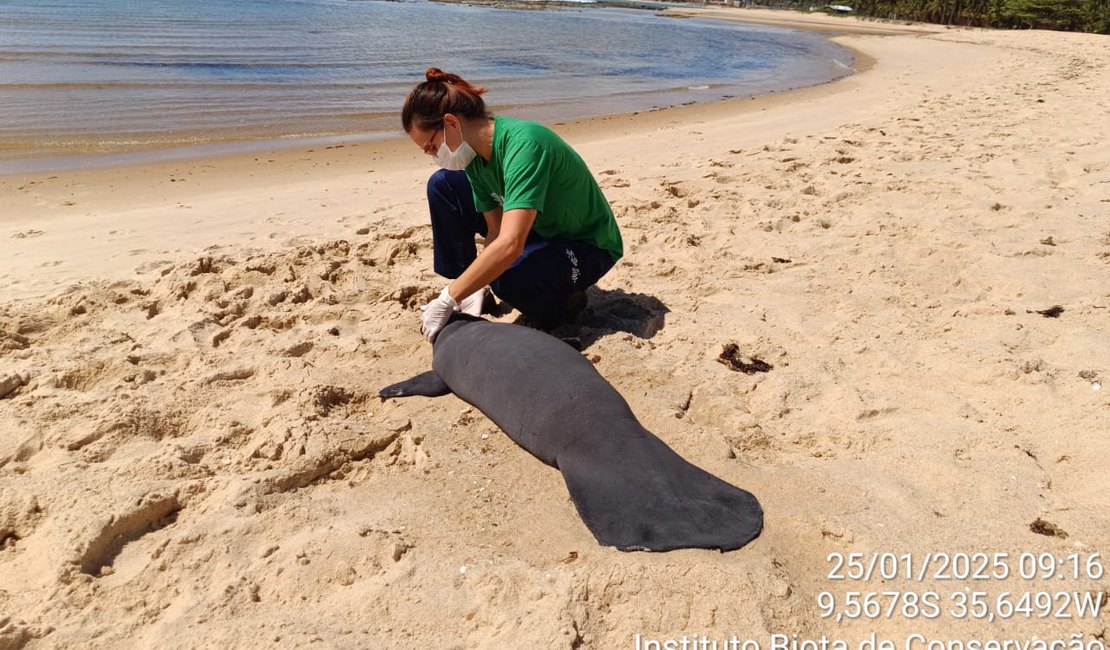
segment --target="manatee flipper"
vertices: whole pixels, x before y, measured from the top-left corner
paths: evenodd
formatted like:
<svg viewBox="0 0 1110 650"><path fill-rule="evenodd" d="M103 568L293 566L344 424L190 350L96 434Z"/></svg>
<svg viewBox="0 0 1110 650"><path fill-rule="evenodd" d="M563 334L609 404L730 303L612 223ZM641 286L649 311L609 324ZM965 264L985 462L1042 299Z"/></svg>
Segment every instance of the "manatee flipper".
<svg viewBox="0 0 1110 650"><path fill-rule="evenodd" d="M688 462L648 431L642 430L640 435L622 436L619 443L606 445L606 454L560 453L559 466L571 497L582 519L601 544L624 550L666 551L681 548L703 548L730 551L744 546L760 534L763 524L763 510L753 495L722 480Z"/></svg>
<svg viewBox="0 0 1110 650"><path fill-rule="evenodd" d="M440 376L434 370L425 372L409 379L386 387L380 390L378 394L381 398L416 396L436 397L449 394L451 390Z"/></svg>

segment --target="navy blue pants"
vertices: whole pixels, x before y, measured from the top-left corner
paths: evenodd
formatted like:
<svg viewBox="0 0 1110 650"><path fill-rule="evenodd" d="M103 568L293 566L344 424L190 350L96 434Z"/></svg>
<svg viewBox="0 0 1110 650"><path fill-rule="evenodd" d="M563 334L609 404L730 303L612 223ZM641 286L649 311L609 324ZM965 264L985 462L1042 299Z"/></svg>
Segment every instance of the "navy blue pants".
<svg viewBox="0 0 1110 650"><path fill-rule="evenodd" d="M551 328L563 322L568 315L568 297L596 283L615 264L609 253L588 243L570 240L545 240L531 231L523 253L509 269L491 283L494 293L540 327ZM471 187L464 171L439 170L430 177L427 188L433 234L434 268L436 273L449 279L456 279L477 257L475 235L487 235L486 223L482 214L475 209Z"/></svg>

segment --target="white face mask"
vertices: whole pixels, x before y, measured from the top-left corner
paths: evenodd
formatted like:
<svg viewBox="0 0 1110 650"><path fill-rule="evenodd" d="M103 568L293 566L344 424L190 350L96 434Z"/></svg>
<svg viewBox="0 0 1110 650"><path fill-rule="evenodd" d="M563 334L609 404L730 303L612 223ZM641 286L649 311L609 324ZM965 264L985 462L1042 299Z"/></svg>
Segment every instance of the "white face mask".
<svg viewBox="0 0 1110 650"><path fill-rule="evenodd" d="M444 139L435 156L435 160L438 165L444 169L456 171L464 170L477 155L475 150L464 140L457 150L451 151L446 142L446 133L444 133Z"/></svg>

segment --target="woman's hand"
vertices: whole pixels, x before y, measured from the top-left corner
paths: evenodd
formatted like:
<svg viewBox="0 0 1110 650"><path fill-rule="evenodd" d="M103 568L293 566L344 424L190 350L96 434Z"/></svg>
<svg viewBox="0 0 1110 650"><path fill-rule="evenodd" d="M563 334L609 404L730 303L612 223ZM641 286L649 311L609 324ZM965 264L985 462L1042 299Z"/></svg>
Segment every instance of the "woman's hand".
<svg viewBox="0 0 1110 650"><path fill-rule="evenodd" d="M433 342L441 329L445 326L454 312L458 311L458 304L452 293L463 298L470 296L492 282L511 266L523 250L528 234L537 215L534 209L516 209L510 211L504 220L504 227L496 241L491 243L463 273L443 290L440 295L422 308L421 331L429 342Z"/></svg>
<svg viewBox="0 0 1110 650"><path fill-rule="evenodd" d="M448 322L453 313L458 310L458 304L449 292L449 287L445 287L438 297L427 304L422 308L421 323L421 331L429 342L433 343L439 332Z"/></svg>

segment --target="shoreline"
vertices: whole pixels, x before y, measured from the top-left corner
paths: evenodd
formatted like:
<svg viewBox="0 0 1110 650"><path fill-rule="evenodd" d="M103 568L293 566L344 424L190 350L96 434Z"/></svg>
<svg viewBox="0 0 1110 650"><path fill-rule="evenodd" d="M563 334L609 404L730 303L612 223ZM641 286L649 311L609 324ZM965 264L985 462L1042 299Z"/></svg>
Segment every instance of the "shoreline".
<svg viewBox="0 0 1110 650"><path fill-rule="evenodd" d="M338 140L335 144L306 147L294 142L287 146L189 158L156 159L137 164L109 165L59 171L0 174L0 214L15 215L0 233L0 246L19 242L7 269L0 270L0 288L7 299L45 298L88 277L80 261L91 261L109 279L151 274L173 262L208 249L203 228L198 231L175 220L193 215L202 202L216 206L209 210L227 210L237 193L275 191L271 201L299 186L314 195L330 193L323 169L343 181L339 188L359 185L408 187L405 204L412 213L423 214L421 184L433 170L426 157L403 136L365 141ZM755 96L555 123L549 126L579 149L612 138L615 130L624 138L640 137L679 124L696 124L729 116L762 115L801 104L819 103L846 92L875 65L875 59L848 36L830 38L853 53L859 72L824 84ZM327 228L312 235L311 220L282 214L265 220L298 224L292 233L271 232L247 237L256 251L268 251L328 232ZM255 229L266 205L257 203L251 211L230 212L228 227ZM122 212L132 215L130 223L101 222L102 216ZM90 240L82 241L62 233L81 233L90 222L96 225ZM345 206L340 222L361 218L359 206ZM749 9L718 12L725 16L749 17ZM319 214L326 201L304 206L308 213ZM173 224L161 223L174 208ZM832 24L842 25L842 17L827 17ZM53 271L48 274L35 273L45 265ZM194 219L193 224L200 227L205 219ZM154 245L164 239L174 245ZM779 13L755 10L757 15Z"/></svg>
<svg viewBox="0 0 1110 650"><path fill-rule="evenodd" d="M878 19L866 19L845 15L832 15L821 12L806 12L786 10L751 8L691 7L670 9L660 12L666 15L701 17L741 22L746 24L788 28L829 34L861 36L866 35L881 36L900 35L909 33L926 34L946 31L946 26L908 21L886 21Z"/></svg>
<svg viewBox="0 0 1110 650"><path fill-rule="evenodd" d="M251 139L232 141L218 141L194 146L156 145L130 151L54 155L45 157L21 157L0 161L0 177L29 176L41 173L67 173L104 167L109 168L144 166L151 164L220 159L251 155L289 155L334 145L352 145L402 139L404 135L388 132L373 132L286 139ZM852 17L792 15L798 12L776 10L748 9L721 10L691 7L674 10L658 10L657 15L678 19L692 17L760 26L780 27L833 35L907 33L906 27L874 28L869 24ZM606 115L545 122L560 125L699 106L743 101L767 95L779 95L807 88L821 87L844 78L840 77L813 85L714 100L698 101L667 107L614 113ZM855 60L849 76L863 72L871 65L865 54L839 44L852 54ZM916 26L911 30L917 32L923 28Z"/></svg>

